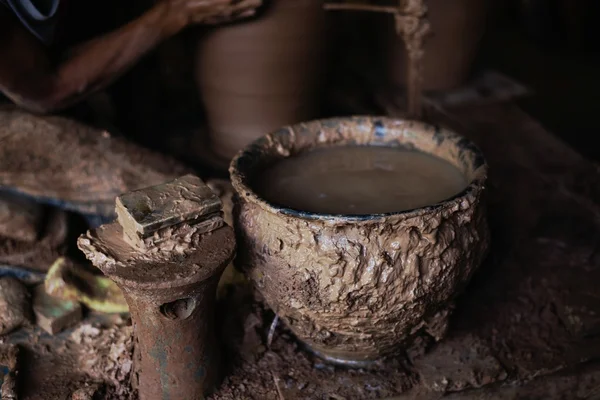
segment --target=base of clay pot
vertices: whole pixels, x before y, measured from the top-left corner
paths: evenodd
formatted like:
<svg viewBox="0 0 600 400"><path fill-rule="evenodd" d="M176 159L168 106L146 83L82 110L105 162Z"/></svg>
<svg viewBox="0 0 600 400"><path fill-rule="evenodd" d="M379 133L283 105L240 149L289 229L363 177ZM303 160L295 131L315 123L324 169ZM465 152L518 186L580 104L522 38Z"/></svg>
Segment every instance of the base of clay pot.
<svg viewBox="0 0 600 400"><path fill-rule="evenodd" d="M203 131L202 134L198 134L194 136L190 144L190 149L203 163L208 165L208 166L217 170L227 171L231 160L223 157L223 156L215 152L212 148L209 140L206 134Z"/></svg>
<svg viewBox="0 0 600 400"><path fill-rule="evenodd" d="M210 147L206 135L204 127L183 128L175 134L171 133L170 139L165 145L171 155L191 166L210 168L215 173L220 176L226 176L230 161L223 158L213 152Z"/></svg>
<svg viewBox="0 0 600 400"><path fill-rule="evenodd" d="M205 140L204 144L213 155L223 160L227 160L227 165L234 158L237 153L255 140L272 131L276 130L281 126L286 126L285 122L270 128L266 128L263 130L256 131L252 129L248 129L242 132L240 131L236 133L220 131L213 129L209 126L207 128Z"/></svg>
<svg viewBox="0 0 600 400"><path fill-rule="evenodd" d="M306 350L330 364L351 368L355 368L372 369L376 368L382 364L384 358L368 358L352 357L352 354L347 353L333 352L323 349L318 349L309 345L306 343L301 341Z"/></svg>

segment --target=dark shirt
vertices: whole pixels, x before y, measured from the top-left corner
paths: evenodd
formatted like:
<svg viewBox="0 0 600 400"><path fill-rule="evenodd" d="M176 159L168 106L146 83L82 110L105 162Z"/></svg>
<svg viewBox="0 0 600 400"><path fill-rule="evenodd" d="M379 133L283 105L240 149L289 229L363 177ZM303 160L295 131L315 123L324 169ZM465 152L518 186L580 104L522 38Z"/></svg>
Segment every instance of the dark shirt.
<svg viewBox="0 0 600 400"><path fill-rule="evenodd" d="M0 4L9 8L19 19L25 27L41 41L46 44L50 44L53 40L55 35L59 11L59 5L62 0L0 0Z"/></svg>

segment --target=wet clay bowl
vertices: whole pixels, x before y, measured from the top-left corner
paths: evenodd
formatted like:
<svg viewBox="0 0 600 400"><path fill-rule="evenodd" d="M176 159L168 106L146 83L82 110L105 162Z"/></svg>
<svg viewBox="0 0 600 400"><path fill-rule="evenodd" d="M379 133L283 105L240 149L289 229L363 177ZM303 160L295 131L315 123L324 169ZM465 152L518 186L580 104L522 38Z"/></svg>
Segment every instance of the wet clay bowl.
<svg viewBox="0 0 600 400"><path fill-rule="evenodd" d="M314 121L283 128L254 142L232 160L230 172L237 199L234 214L238 237L238 266L244 270L269 305L301 341L319 356L331 362L354 366L364 366L406 348L418 334L428 334L439 340L444 336L455 297L460 293L484 258L489 244L489 233L482 199L487 172L485 160L475 144L451 131L419 122L371 117L355 117ZM283 159L314 148L346 145L363 145L397 147L419 151L444 159L454 165L465 175L468 185L462 192L440 203L408 211L370 215L340 215L305 212L270 203L258 195L252 187L262 170Z"/></svg>

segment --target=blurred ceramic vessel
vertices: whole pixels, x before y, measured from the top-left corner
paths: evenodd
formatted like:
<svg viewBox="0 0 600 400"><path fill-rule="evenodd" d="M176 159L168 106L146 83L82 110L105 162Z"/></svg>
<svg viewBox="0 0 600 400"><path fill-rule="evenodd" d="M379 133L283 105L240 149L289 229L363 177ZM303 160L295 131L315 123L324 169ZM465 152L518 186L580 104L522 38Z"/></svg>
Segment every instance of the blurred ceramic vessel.
<svg viewBox="0 0 600 400"><path fill-rule="evenodd" d="M206 110L209 132L209 147L218 156L229 160L242 148L255 139L279 127L316 117L319 112L319 89L324 65L325 35L325 13L321 0L274 0L268 3L263 13L256 19L213 29L206 33L198 42L196 65L196 79Z"/></svg>

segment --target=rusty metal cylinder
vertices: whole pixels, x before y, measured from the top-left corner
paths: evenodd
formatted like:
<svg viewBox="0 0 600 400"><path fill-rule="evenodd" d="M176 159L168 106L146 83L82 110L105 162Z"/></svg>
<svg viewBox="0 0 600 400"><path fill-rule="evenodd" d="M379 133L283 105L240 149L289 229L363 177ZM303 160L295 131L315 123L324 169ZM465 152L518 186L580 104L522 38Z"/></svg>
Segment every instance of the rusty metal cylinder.
<svg viewBox="0 0 600 400"><path fill-rule="evenodd" d="M116 203L119 221L99 227L79 238L78 245L87 257L122 289L130 309L136 342L138 386L139 400L162 400L201 399L215 386L219 377L220 361L219 349L215 334L214 311L217 284L224 269L233 257L235 246L234 230L223 222L220 202L200 180L194 179L182 179L134 194L121 196ZM127 208L129 203L144 210L141 214ZM138 234L142 236L136 246L135 239ZM158 204L166 199L170 204Z"/></svg>
<svg viewBox="0 0 600 400"><path fill-rule="evenodd" d="M221 273L219 273L195 285L173 290L145 291L122 287L129 306L134 327L140 360L136 368L139 378L138 392L141 400L151 400L200 399L215 386L219 377L220 365L220 356L215 334L214 317L214 307L216 288Z"/></svg>

